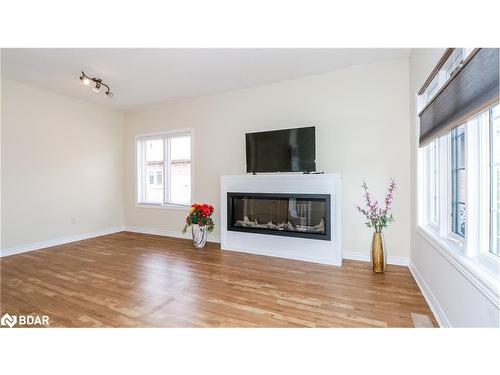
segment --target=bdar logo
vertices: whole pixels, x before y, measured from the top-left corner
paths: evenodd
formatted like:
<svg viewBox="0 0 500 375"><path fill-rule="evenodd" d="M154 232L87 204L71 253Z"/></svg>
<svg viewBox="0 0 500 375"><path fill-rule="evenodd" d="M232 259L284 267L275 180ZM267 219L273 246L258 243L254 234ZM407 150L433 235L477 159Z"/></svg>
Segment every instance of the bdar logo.
<svg viewBox="0 0 500 375"><path fill-rule="evenodd" d="M5 314L4 314L0 321L0 324L3 326L8 326L11 328L16 325L17 321L17 316L11 316L11 315L7 313Z"/></svg>
<svg viewBox="0 0 500 375"><path fill-rule="evenodd" d="M49 326L49 317L46 315L11 315L6 312L0 320L0 326L8 326L11 328L15 326L19 327L26 326Z"/></svg>

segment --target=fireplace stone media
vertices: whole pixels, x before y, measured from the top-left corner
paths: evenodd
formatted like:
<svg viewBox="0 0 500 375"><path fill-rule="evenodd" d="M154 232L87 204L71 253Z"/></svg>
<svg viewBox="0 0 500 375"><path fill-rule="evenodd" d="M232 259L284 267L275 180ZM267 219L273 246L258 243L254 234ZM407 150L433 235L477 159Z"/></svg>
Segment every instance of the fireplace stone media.
<svg viewBox="0 0 500 375"><path fill-rule="evenodd" d="M331 238L330 194L300 194L266 193L253 193L227 192L227 225L228 231L244 232L283 236L307 238L330 241Z"/></svg>

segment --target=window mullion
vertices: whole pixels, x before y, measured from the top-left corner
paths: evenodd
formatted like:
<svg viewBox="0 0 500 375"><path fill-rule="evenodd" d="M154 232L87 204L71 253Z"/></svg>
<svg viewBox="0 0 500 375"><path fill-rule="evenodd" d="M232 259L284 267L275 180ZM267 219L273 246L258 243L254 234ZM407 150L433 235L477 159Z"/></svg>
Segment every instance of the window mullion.
<svg viewBox="0 0 500 375"><path fill-rule="evenodd" d="M444 136L439 139L439 168L440 172L439 191L440 196L439 203L440 217L439 224L439 234L442 238L447 236L451 227L451 207L449 198L450 186L449 182L450 178L450 174L446 172L451 170L450 157L449 159L450 151L450 147L449 136Z"/></svg>
<svg viewBox="0 0 500 375"><path fill-rule="evenodd" d="M478 255L478 250L480 246L480 224L481 220L480 215L480 170L480 127L479 125L483 117L468 122L465 128L466 134L465 142L466 150L465 160L466 170L466 255L470 257L474 257Z"/></svg>
<svg viewBox="0 0 500 375"><path fill-rule="evenodd" d="M498 176L495 174L496 168L499 164L496 159L495 154L496 154L495 149L499 146L496 141L495 121L498 121L498 116L495 116L495 109L491 108L488 113L487 125L482 127L485 129L484 134L487 140L482 144L485 144L488 151L486 156L489 166L486 174L488 180L484 183L488 185L488 198L482 207L487 208L488 216L486 217L484 213L482 217L487 220L487 230L485 234L484 247L486 255L489 256L493 255L498 256L498 247L497 238L499 229L498 216L494 214L499 212L498 207L494 208L498 205L498 186L494 186L498 184ZM497 106L497 112L499 107Z"/></svg>
<svg viewBox="0 0 500 375"><path fill-rule="evenodd" d="M492 112L488 112L487 117L482 116L480 122L478 131L479 131L479 175L479 216L480 220L479 225L479 246L478 253L487 253L490 245L490 223L491 215L490 206L491 198L490 179L491 175L490 134L489 116Z"/></svg>
<svg viewBox="0 0 500 375"><path fill-rule="evenodd" d="M168 137L163 137L163 172L164 176L163 181L163 200L165 205L169 202L168 191L168 183L167 181L169 180L167 172L167 168L168 142Z"/></svg>

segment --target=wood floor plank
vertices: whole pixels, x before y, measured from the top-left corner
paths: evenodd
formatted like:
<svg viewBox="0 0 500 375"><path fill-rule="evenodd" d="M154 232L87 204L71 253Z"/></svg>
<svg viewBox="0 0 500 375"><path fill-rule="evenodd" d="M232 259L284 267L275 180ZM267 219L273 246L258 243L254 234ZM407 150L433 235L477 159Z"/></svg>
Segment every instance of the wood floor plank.
<svg viewBox="0 0 500 375"><path fill-rule="evenodd" d="M1 297L0 314L49 314L51 327L413 327L412 313L430 316L433 325L437 326L434 317L407 267L388 265L385 275L373 274L367 262L347 261L340 267L234 252L221 251L217 244L208 244L204 250L195 250L189 240L126 232L114 234L21 254L0 258Z"/></svg>

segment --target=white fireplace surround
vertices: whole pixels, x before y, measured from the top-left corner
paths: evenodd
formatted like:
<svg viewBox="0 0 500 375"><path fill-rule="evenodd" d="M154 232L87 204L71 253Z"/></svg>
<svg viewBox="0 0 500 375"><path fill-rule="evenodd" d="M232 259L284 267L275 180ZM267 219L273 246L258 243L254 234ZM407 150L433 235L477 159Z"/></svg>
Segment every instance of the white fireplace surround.
<svg viewBox="0 0 500 375"><path fill-rule="evenodd" d="M221 176L221 250L237 251L327 264L342 265L341 217L341 177L337 174L265 174L261 175L249 175ZM330 241L314 239L270 235L256 233L227 231L227 192L240 193L277 193L300 194L329 194L331 205L330 209L331 215L330 221L331 237Z"/></svg>

